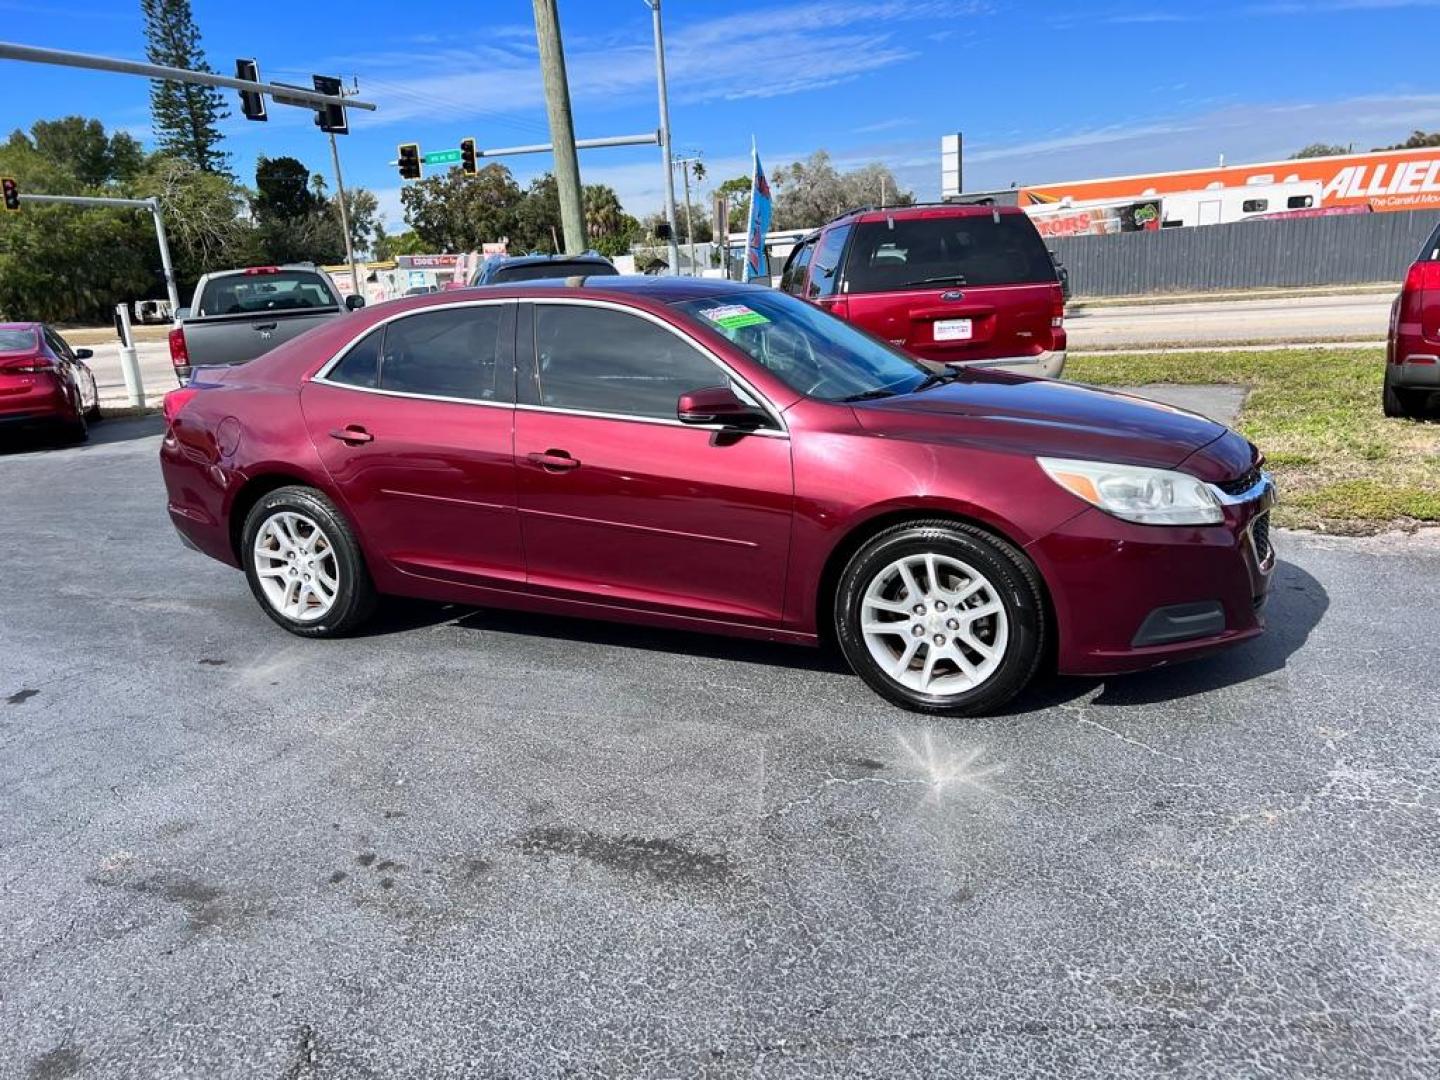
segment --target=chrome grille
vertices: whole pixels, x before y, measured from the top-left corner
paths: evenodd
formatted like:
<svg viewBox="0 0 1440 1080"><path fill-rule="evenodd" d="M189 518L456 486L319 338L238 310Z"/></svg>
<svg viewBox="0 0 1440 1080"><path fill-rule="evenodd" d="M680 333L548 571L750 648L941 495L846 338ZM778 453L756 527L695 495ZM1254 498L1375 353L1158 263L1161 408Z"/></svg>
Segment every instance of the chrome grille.
<svg viewBox="0 0 1440 1080"><path fill-rule="evenodd" d="M1260 481L1262 473L1258 464L1253 466L1246 472L1235 479L1218 482L1214 485L1229 496L1238 496L1250 490Z"/></svg>
<svg viewBox="0 0 1440 1080"><path fill-rule="evenodd" d="M1255 550L1256 556L1262 566L1270 560L1273 554L1269 533L1269 521L1270 515L1268 511L1257 516L1251 526L1251 535Z"/></svg>

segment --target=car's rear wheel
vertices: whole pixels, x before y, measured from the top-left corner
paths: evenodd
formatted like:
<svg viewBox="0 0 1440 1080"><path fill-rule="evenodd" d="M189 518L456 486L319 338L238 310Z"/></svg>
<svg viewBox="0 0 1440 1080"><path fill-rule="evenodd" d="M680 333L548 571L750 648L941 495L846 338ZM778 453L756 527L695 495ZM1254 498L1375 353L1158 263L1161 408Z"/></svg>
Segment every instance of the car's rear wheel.
<svg viewBox="0 0 1440 1080"><path fill-rule="evenodd" d="M1034 675L1044 646L1045 618L1040 582L1034 568L1017 549L979 528L956 522L932 520L900 524L877 535L854 554L841 576L835 603L836 638L850 665L878 694L911 710L944 715L972 715L995 711L1022 689Z"/></svg>
<svg viewBox="0 0 1440 1080"><path fill-rule="evenodd" d="M377 598L359 546L342 514L323 493L307 487L287 486L265 495L248 513L242 535L242 557L249 585L265 612L282 627L299 636L317 638L341 636L358 628L371 615Z"/></svg>
<svg viewBox="0 0 1440 1080"><path fill-rule="evenodd" d="M1387 365L1384 376L1383 399L1383 411L1385 416L1395 418L1413 418L1425 416L1430 395L1429 390L1398 387L1393 384L1392 369Z"/></svg>

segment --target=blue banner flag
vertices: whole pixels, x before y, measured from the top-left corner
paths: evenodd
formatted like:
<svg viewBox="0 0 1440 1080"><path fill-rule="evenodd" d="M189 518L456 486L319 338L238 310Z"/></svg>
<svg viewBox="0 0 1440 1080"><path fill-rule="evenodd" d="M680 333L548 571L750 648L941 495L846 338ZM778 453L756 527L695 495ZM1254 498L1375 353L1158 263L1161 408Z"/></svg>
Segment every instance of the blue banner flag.
<svg viewBox="0 0 1440 1080"><path fill-rule="evenodd" d="M743 280L747 282L755 278L768 276L769 272L765 247L765 235L769 230L772 212L772 200L770 187L764 173L757 151L752 142L752 153L754 160Z"/></svg>

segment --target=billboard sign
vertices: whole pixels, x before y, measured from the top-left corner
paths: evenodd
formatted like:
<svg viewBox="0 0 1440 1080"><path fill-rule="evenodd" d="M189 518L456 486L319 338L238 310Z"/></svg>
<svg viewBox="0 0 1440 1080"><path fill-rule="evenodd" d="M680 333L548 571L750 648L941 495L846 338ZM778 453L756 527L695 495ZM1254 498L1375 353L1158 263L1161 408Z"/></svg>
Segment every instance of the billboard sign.
<svg viewBox="0 0 1440 1080"><path fill-rule="evenodd" d="M1066 197L1077 203L1105 200L1139 199L1188 192L1266 184L1317 182L1322 185L1322 207L1350 206L1385 211L1440 209L1440 146L1409 150L1373 152L1191 170L1027 186L1020 189L1020 205L1035 206L1057 203Z"/></svg>

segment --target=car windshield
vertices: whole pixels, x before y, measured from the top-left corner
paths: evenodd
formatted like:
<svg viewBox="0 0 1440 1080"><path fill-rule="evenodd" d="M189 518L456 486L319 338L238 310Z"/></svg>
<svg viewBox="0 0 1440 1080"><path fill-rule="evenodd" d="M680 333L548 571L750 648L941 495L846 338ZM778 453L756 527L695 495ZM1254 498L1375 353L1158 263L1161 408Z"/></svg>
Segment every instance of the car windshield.
<svg viewBox="0 0 1440 1080"><path fill-rule="evenodd" d="M25 329L0 329L0 353L33 352L37 346L36 336L33 330Z"/></svg>
<svg viewBox="0 0 1440 1080"><path fill-rule="evenodd" d="M574 261L554 260L542 263L522 264L498 268L490 280L491 284L583 276L615 276L619 273L611 264L593 261Z"/></svg>
<svg viewBox="0 0 1440 1080"><path fill-rule="evenodd" d="M864 293L946 285L977 286L1056 282L1056 270L1033 223L1023 214L982 213L959 216L913 218L861 223L857 228L844 271L850 292Z"/></svg>
<svg viewBox="0 0 1440 1080"><path fill-rule="evenodd" d="M808 396L830 401L860 400L910 392L937 378L932 368L810 304L779 292L758 289L673 304L704 328L720 334L792 388Z"/></svg>

